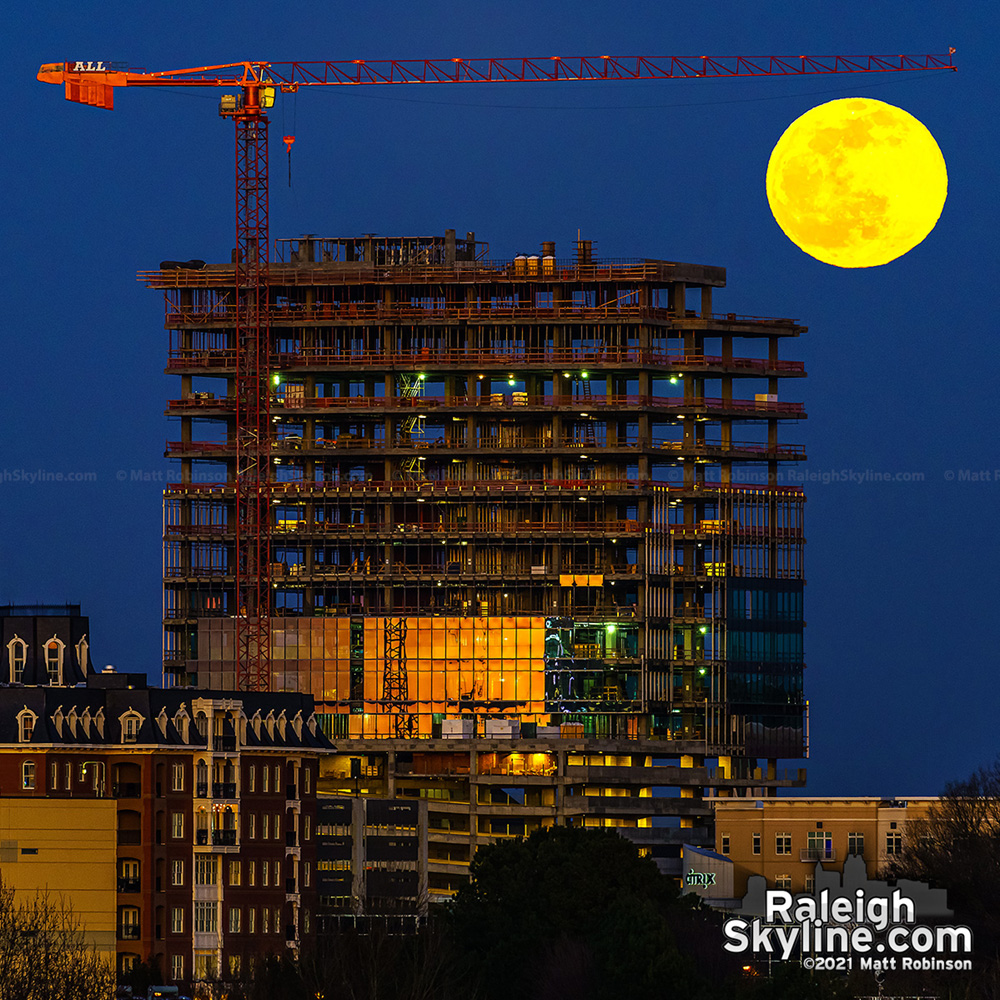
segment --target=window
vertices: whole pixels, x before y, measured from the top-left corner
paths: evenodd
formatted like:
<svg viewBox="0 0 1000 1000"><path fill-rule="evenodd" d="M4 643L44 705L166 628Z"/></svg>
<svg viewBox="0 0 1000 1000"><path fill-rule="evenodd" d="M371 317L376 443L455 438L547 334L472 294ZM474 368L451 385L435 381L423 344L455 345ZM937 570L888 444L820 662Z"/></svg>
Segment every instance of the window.
<svg viewBox="0 0 1000 1000"><path fill-rule="evenodd" d="M886 854L891 856L902 854L902 835L899 831L887 832L886 839Z"/></svg>
<svg viewBox="0 0 1000 1000"><path fill-rule="evenodd" d="M280 765L274 765L274 788L275 792L281 791L280 790L281 785L280 780Z"/></svg>
<svg viewBox="0 0 1000 1000"><path fill-rule="evenodd" d="M303 883L305 887L310 887L311 881L311 863L308 861L304 861L302 871Z"/></svg>
<svg viewBox="0 0 1000 1000"><path fill-rule="evenodd" d="M15 683L22 683L27 652L27 643L16 635L7 643L10 682Z"/></svg>
<svg viewBox="0 0 1000 1000"><path fill-rule="evenodd" d="M200 980L211 979L215 977L216 963L216 956L214 952L195 952L194 958L195 974L195 978Z"/></svg>
<svg viewBox="0 0 1000 1000"><path fill-rule="evenodd" d="M861 832L848 832L848 844L847 851L848 855L863 855L865 843L864 834Z"/></svg>
<svg viewBox="0 0 1000 1000"><path fill-rule="evenodd" d="M133 743L137 742L142 718L135 714L127 714L121 719L122 733L122 743Z"/></svg>
<svg viewBox="0 0 1000 1000"><path fill-rule="evenodd" d="M175 839L182 839L184 835L184 814L181 812L174 812L172 815L172 837Z"/></svg>
<svg viewBox="0 0 1000 1000"><path fill-rule="evenodd" d="M269 884L269 879L270 867L266 861L262 861L261 866L262 882L262 886L267 887Z"/></svg>
<svg viewBox="0 0 1000 1000"><path fill-rule="evenodd" d="M252 888L256 883L256 862L252 860L248 862L249 878L249 884Z"/></svg>
<svg viewBox="0 0 1000 1000"><path fill-rule="evenodd" d="M304 934L309 934L311 931L311 916L309 910L304 910L302 916L302 928Z"/></svg>
<svg viewBox="0 0 1000 1000"><path fill-rule="evenodd" d="M171 978L174 980L184 980L184 954L175 954L171 956Z"/></svg>
<svg viewBox="0 0 1000 1000"><path fill-rule="evenodd" d="M249 814L248 839L256 839L256 814Z"/></svg>
<svg viewBox="0 0 1000 1000"><path fill-rule="evenodd" d="M281 923L282 915L280 909L275 909L274 914L274 934L281 934Z"/></svg>
<svg viewBox="0 0 1000 1000"><path fill-rule="evenodd" d="M791 834L787 833L780 833L775 835L775 852L779 855L790 855L792 852L791 842L792 842Z"/></svg>
<svg viewBox="0 0 1000 1000"><path fill-rule="evenodd" d="M229 865L229 886L240 886L241 882L241 862L238 860L230 860Z"/></svg>
<svg viewBox="0 0 1000 1000"><path fill-rule="evenodd" d="M249 770L249 792L255 792L256 786L256 765L250 765Z"/></svg>
<svg viewBox="0 0 1000 1000"><path fill-rule="evenodd" d="M271 912L269 907L263 907L261 913L261 931L265 934L269 932L270 924L270 914Z"/></svg>
<svg viewBox="0 0 1000 1000"><path fill-rule="evenodd" d="M775 877L775 888L779 890L791 890L792 886L792 880L790 875L786 874L782 874Z"/></svg>
<svg viewBox="0 0 1000 1000"><path fill-rule="evenodd" d="M35 765L34 761L25 761L22 765L22 789L27 790L33 790L35 787Z"/></svg>
<svg viewBox="0 0 1000 1000"><path fill-rule="evenodd" d="M175 934L182 934L184 931L184 907L176 906L171 908L171 932Z"/></svg>
<svg viewBox="0 0 1000 1000"><path fill-rule="evenodd" d="M238 955L231 955L229 958L229 967L230 975L234 977L238 977L241 970L241 957Z"/></svg>
<svg viewBox="0 0 1000 1000"><path fill-rule="evenodd" d="M77 661L83 674L86 675L87 671L89 656L89 645L86 635L77 642L75 647L77 655Z"/></svg>
<svg viewBox="0 0 1000 1000"><path fill-rule="evenodd" d="M807 844L810 860L833 860L833 849L832 834L827 832L819 831L812 831L807 833Z"/></svg>
<svg viewBox="0 0 1000 1000"><path fill-rule="evenodd" d="M720 853L728 856L730 853L730 834L720 834Z"/></svg>
<svg viewBox="0 0 1000 1000"><path fill-rule="evenodd" d="M62 685L63 656L65 644L54 635L51 639L46 642L44 649L44 656L47 680L50 685Z"/></svg>
<svg viewBox="0 0 1000 1000"><path fill-rule="evenodd" d="M234 934L240 933L241 927L241 907L230 907L229 912L229 933Z"/></svg>
<svg viewBox="0 0 1000 1000"><path fill-rule="evenodd" d="M72 784L72 763L66 763L64 768L65 786L66 790L71 790Z"/></svg>
<svg viewBox="0 0 1000 1000"><path fill-rule="evenodd" d="M195 907L194 918L195 922L194 929L196 933L216 933L218 929L218 904L214 901L195 901Z"/></svg>
<svg viewBox="0 0 1000 1000"><path fill-rule="evenodd" d="M754 833L752 836L752 855L761 855L761 833Z"/></svg>
<svg viewBox="0 0 1000 1000"><path fill-rule="evenodd" d="M307 815L304 818L304 840L311 840L311 817Z"/></svg>
<svg viewBox="0 0 1000 1000"><path fill-rule="evenodd" d="M262 792L267 794L270 790L270 783L269 785L270 772L268 767L265 764L262 768Z"/></svg>
<svg viewBox="0 0 1000 1000"><path fill-rule="evenodd" d="M280 814L274 814L274 838L277 840L281 838L281 818Z"/></svg>
<svg viewBox="0 0 1000 1000"><path fill-rule="evenodd" d="M184 791L184 767L183 763L173 763L171 773L171 791Z"/></svg>
<svg viewBox="0 0 1000 1000"><path fill-rule="evenodd" d="M248 931L252 936L256 931L256 908L252 907L248 911Z"/></svg>
<svg viewBox="0 0 1000 1000"><path fill-rule="evenodd" d="M280 885L281 873L281 860L274 861L274 885L276 886Z"/></svg>
<svg viewBox="0 0 1000 1000"><path fill-rule="evenodd" d="M140 910L136 907L123 907L121 910L120 929L120 938L123 940L138 940L140 936L139 922L140 920Z"/></svg>
<svg viewBox="0 0 1000 1000"><path fill-rule="evenodd" d="M815 876L807 876L805 880L805 892L810 894L815 892Z"/></svg>
<svg viewBox="0 0 1000 1000"><path fill-rule="evenodd" d="M58 790L59 767L57 763L53 763L51 766L51 773L50 790L54 791Z"/></svg>
<svg viewBox="0 0 1000 1000"><path fill-rule="evenodd" d="M184 882L184 860L173 860L171 863L171 886L183 886Z"/></svg>
<svg viewBox="0 0 1000 1000"><path fill-rule="evenodd" d="M213 857L203 856L196 856L195 863L195 884L204 886L217 884L217 859Z"/></svg>
<svg viewBox="0 0 1000 1000"><path fill-rule="evenodd" d="M307 795L311 793L311 770L306 766L303 770L303 774L304 790Z"/></svg>
<svg viewBox="0 0 1000 1000"><path fill-rule="evenodd" d="M24 743L31 742L33 735L34 728L37 717L33 712L25 710L18 714L19 742Z"/></svg>
<svg viewBox="0 0 1000 1000"><path fill-rule="evenodd" d="M262 836L265 840L269 838L270 830L269 819L267 814L261 814Z"/></svg>

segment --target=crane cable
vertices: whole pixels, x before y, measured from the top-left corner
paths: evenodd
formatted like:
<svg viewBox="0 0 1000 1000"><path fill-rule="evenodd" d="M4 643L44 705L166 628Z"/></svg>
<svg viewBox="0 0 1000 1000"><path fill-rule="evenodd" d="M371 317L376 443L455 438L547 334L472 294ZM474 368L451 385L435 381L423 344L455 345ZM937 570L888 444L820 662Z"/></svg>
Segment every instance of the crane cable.
<svg viewBox="0 0 1000 1000"><path fill-rule="evenodd" d="M285 144L288 157L288 186L291 187L291 153L292 145L295 141L295 135L297 115L297 91L293 98L293 127L292 134L287 134L282 137ZM284 101L282 101L282 130L285 131L285 116Z"/></svg>

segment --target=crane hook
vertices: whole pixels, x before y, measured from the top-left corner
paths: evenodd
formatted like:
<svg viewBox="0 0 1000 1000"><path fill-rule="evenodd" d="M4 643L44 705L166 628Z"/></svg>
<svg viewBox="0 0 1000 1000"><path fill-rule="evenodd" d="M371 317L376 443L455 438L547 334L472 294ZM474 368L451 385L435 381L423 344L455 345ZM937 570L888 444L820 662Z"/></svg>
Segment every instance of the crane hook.
<svg viewBox="0 0 1000 1000"><path fill-rule="evenodd" d="M288 156L288 185L291 186L291 149L292 145L295 141L295 135L285 135L283 138Z"/></svg>

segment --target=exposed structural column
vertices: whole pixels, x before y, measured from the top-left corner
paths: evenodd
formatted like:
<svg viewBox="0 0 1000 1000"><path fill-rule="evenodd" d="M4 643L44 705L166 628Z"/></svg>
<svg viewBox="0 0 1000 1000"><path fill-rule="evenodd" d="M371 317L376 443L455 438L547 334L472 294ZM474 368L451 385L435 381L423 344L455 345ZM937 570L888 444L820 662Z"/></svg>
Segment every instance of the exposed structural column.
<svg viewBox="0 0 1000 1000"><path fill-rule="evenodd" d="M236 534L235 550L237 683L241 690L270 690L271 614L270 501L270 338L268 306L268 123L259 106L259 88L247 88L244 94L244 108L236 115L236 201L237 229L235 354L236 358L236 459L235 482Z"/></svg>

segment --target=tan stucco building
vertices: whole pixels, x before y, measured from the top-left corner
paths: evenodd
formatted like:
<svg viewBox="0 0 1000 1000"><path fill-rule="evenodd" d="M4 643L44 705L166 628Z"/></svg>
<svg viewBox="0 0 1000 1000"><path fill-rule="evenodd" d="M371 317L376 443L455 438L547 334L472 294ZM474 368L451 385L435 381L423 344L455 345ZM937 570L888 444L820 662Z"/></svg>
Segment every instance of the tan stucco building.
<svg viewBox="0 0 1000 1000"><path fill-rule="evenodd" d="M769 888L785 888L795 892L812 891L816 863L821 861L827 870L843 871L845 857L857 853L865 859L868 875L872 878L887 859L902 850L907 824L925 817L937 797L924 796L894 799L868 797L848 798L806 798L722 799L715 801L715 851L733 862L733 892L738 899L745 893L748 876L763 875Z"/></svg>
<svg viewBox="0 0 1000 1000"><path fill-rule="evenodd" d="M62 900L70 907L88 942L113 957L116 950L116 845L117 803L112 799L49 800L21 797L2 797L0 801L0 871L4 884L15 890L15 904L33 898L36 892L47 893L52 904L58 906Z"/></svg>

